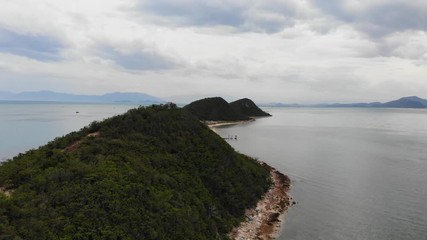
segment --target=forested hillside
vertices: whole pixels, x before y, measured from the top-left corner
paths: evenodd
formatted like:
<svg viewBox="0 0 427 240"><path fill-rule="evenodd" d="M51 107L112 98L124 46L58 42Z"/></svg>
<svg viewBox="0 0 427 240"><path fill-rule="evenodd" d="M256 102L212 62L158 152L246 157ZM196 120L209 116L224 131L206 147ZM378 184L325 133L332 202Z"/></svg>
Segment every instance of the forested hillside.
<svg viewBox="0 0 427 240"><path fill-rule="evenodd" d="M231 108L231 107L227 101L220 97L214 97L210 98L207 98L195 101L183 107L201 120L208 121L230 121L249 120L249 117L238 112Z"/></svg>
<svg viewBox="0 0 427 240"><path fill-rule="evenodd" d="M235 111L243 115L249 116L252 117L262 117L271 116L270 114L265 112L258 107L253 101L247 98L243 98L230 103L231 108Z"/></svg>
<svg viewBox="0 0 427 240"><path fill-rule="evenodd" d="M59 138L36 150L32 150L0 165L0 239L227 239L226 235L236 223L242 219L246 208L253 206L270 185L269 172L255 161L234 151L230 146L187 111L170 104L133 109L124 114L99 122L94 122L87 127Z"/></svg>
<svg viewBox="0 0 427 240"><path fill-rule="evenodd" d="M231 103L226 102L223 98L219 97L213 97L211 98L207 98L195 101L183 107L203 121L236 121L249 120L253 117L271 116L271 115L263 111L251 100L247 98L242 99L235 101Z"/></svg>

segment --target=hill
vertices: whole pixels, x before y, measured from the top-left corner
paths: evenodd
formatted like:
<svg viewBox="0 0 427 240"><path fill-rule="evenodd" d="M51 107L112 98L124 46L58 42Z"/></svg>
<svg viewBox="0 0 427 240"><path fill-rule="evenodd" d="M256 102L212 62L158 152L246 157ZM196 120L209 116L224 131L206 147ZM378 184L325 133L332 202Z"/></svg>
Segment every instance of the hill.
<svg viewBox="0 0 427 240"><path fill-rule="evenodd" d="M249 116L243 114L233 109L228 102L226 102L223 98L219 97L214 97L210 98L207 98L195 101L183 107L201 120L210 121L231 121L250 120Z"/></svg>
<svg viewBox="0 0 427 240"><path fill-rule="evenodd" d="M0 165L0 233L2 239L227 239L226 234L243 218L245 209L254 206L270 186L269 170L252 159L236 152L222 139L187 111L178 108L172 104L158 106L142 107L130 110L125 114L113 117L100 122L94 122L81 130L56 139L44 146L20 155Z"/></svg>
<svg viewBox="0 0 427 240"><path fill-rule="evenodd" d="M158 103L165 103L165 101L159 98L143 93L130 92L126 93L117 92L113 93L109 93L102 95L81 95L65 93L61 93L49 91L37 91L35 92L26 92L18 93L4 92L0 92L0 100L9 101L40 101L63 102L79 102L102 103L124 102L139 103L149 104Z"/></svg>
<svg viewBox="0 0 427 240"><path fill-rule="evenodd" d="M337 108L427 108L427 100L420 98L416 96L412 96L410 97L404 97L396 100L383 103L379 102L363 103L343 103L321 104L289 104L277 103L267 104L264 106L277 107L314 107Z"/></svg>
<svg viewBox="0 0 427 240"><path fill-rule="evenodd" d="M247 98L245 98L230 103L231 108L236 112L240 113L240 114L252 117L272 116L262 110L251 100Z"/></svg>
<svg viewBox="0 0 427 240"><path fill-rule="evenodd" d="M382 104L381 107L396 108L427 108L427 100L414 96L410 96L412 97L404 97L397 100L392 101L388 102Z"/></svg>

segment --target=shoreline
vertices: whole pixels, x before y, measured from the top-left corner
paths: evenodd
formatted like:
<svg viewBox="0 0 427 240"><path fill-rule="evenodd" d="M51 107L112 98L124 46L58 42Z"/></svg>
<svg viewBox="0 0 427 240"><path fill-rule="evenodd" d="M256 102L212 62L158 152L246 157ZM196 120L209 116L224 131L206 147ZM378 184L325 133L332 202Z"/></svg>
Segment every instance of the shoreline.
<svg viewBox="0 0 427 240"><path fill-rule="evenodd" d="M255 121L255 118L252 118L248 120L236 121L204 121L204 122L208 127L212 129L213 128L227 126L242 124L249 123Z"/></svg>
<svg viewBox="0 0 427 240"><path fill-rule="evenodd" d="M229 235L231 239L241 240L239 239L253 239L270 240L278 237L282 229L284 216L288 208L294 204L293 200L289 193L291 182L290 178L265 163L260 163L270 169L270 175L272 179L272 185L262 198L257 204L256 207L246 210L245 215L246 220L240 223L240 225L234 228Z"/></svg>
<svg viewBox="0 0 427 240"><path fill-rule="evenodd" d="M253 116L248 118L248 120L230 121L213 121L215 120L201 121L205 124L210 128L212 129L218 127L235 125L242 124L244 124L256 121L258 119L267 118L272 116Z"/></svg>
<svg viewBox="0 0 427 240"><path fill-rule="evenodd" d="M270 176L272 183L268 190L257 203L256 206L245 211L245 220L241 222L238 226L234 227L228 235L231 239L238 240L272 240L278 237L283 229L283 225L286 211L295 203L289 193L291 185L291 181L290 178L264 162L260 161L257 162L270 171ZM212 131L216 132L215 128L224 126L228 126L240 124L245 124L256 120L256 118L252 118L245 121L203 121Z"/></svg>

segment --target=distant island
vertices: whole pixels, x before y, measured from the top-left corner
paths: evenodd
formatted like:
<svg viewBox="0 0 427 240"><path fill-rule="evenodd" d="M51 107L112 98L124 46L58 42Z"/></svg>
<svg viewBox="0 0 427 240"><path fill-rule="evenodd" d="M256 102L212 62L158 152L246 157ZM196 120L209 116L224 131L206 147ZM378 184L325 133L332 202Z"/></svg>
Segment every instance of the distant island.
<svg viewBox="0 0 427 240"><path fill-rule="evenodd" d="M115 116L100 122L94 122L79 131L57 138L46 145L19 155L0 165L0 236L5 239L189 239L228 239L234 235L236 240L255 232L251 224L237 227L242 220L250 218L244 214L249 208L251 216L262 216L258 221L263 224L256 236L268 236L278 219L279 214L291 204L286 192L289 188L289 179L267 165L237 152L189 111L170 103L133 109L122 115ZM254 207L267 191L265 202L255 213Z"/></svg>
<svg viewBox="0 0 427 240"><path fill-rule="evenodd" d="M251 119L255 117L259 117L272 116L262 110L251 100L247 98L242 99L229 103L220 97L212 97L195 101L185 106L184 108L203 121L246 121Z"/></svg>
<svg viewBox="0 0 427 240"><path fill-rule="evenodd" d="M359 108L422 108L427 108L427 100L416 96L412 96L408 97L405 97L395 100L383 103L379 102L363 103L353 103L345 104L341 103L325 104L286 104L280 103L266 104L263 106L276 107L316 107L339 108L350 108L354 107Z"/></svg>
<svg viewBox="0 0 427 240"><path fill-rule="evenodd" d="M164 103L167 102L161 99L144 93L130 92L119 92L109 93L101 95L82 95L65 93L61 93L50 91L41 91L29 92L15 93L0 91L0 101L31 101L50 102L93 103L126 103L151 104L155 104Z"/></svg>

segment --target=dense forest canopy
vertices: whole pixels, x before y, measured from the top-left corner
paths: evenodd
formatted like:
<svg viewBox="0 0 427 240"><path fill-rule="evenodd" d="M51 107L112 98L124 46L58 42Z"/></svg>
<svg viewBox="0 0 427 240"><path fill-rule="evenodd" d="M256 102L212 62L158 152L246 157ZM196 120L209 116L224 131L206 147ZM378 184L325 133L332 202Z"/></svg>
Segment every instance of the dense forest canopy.
<svg viewBox="0 0 427 240"><path fill-rule="evenodd" d="M254 160L236 152L222 139L210 130L189 112L172 104L135 108L124 114L107 119L101 122L94 122L81 130L56 139L46 145L18 156L0 165L0 239L226 239L228 231L242 219L246 208L253 206L270 185L269 171Z"/></svg>
<svg viewBox="0 0 427 240"><path fill-rule="evenodd" d="M229 103L220 97L214 97L210 98L207 98L195 101L183 107L201 120L206 121L237 121L248 120L252 117L271 116L271 115L263 111L251 100L246 98L242 99Z"/></svg>
<svg viewBox="0 0 427 240"><path fill-rule="evenodd" d="M227 101L220 97L213 97L211 98L207 98L195 101L189 104L184 107L186 110L190 112L201 120L214 121L230 121L249 120L249 117L238 112L231 108L231 107Z"/></svg>
<svg viewBox="0 0 427 240"><path fill-rule="evenodd" d="M271 116L270 114L265 112L258 107L253 101L247 98L243 98L230 103L231 108L235 111L243 115L249 116L252 117L264 117Z"/></svg>

